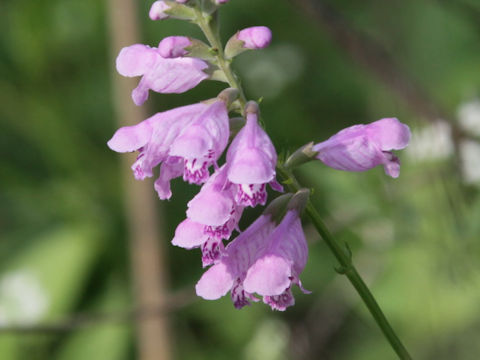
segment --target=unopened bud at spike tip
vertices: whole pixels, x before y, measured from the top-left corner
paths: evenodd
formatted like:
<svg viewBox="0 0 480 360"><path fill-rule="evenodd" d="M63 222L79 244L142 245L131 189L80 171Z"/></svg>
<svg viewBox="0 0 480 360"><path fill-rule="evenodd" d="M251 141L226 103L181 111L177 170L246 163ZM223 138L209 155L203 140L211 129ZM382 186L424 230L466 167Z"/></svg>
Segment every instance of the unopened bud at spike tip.
<svg viewBox="0 0 480 360"><path fill-rule="evenodd" d="M168 18L169 16L164 12L170 9L170 6L164 1L155 1L152 5L149 12L149 16L151 20L163 20Z"/></svg>

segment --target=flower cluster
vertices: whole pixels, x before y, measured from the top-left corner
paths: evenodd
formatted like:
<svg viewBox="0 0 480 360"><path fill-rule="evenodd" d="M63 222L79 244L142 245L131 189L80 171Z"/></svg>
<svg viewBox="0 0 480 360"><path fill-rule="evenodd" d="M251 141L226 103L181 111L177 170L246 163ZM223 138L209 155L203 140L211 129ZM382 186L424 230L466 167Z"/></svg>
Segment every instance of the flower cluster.
<svg viewBox="0 0 480 360"><path fill-rule="evenodd" d="M252 101L246 102L233 82L225 80L233 77L225 63L246 50L263 48L269 45L272 35L268 27L258 26L241 30L231 37L224 49L218 49L199 40L183 36L171 36L163 39L156 48L141 44L134 44L121 50L116 61L117 71L125 77L142 77L131 95L135 104L142 105L148 98L150 90L160 93L184 93L205 80L219 80L229 82L232 87L224 90L215 98L158 113L136 125L120 128L107 143L116 152L139 152L132 168L135 178L141 180L153 176L154 168L159 167L159 175L153 185L160 199L172 198L171 180L178 177L191 184L203 185L197 195L189 201L185 220L177 226L172 244L188 249L201 248L203 267L209 267L196 286L197 294L206 299L217 299L230 291L236 309L258 300L255 293L263 297L263 301L273 309L284 310L295 302L291 291L292 283L297 285L305 292L298 277L306 264L308 251L300 220L300 213L308 198L308 192L279 196L250 227L240 233L238 224L244 209L267 203L267 185L279 192L284 191L276 179L277 154L271 140L260 124L258 104ZM399 161L390 151L405 148L410 137L409 128L394 119L384 119L368 125L359 125L346 129L324 142L310 146L310 159L319 159L329 166L340 170L361 171L383 164L388 175L398 177ZM209 4L215 8L204 9L186 0L164 0L153 3L149 15L152 20L175 18L208 23L209 14L226 1L218 0ZM230 114L233 110L240 112L246 121L230 143L232 134ZM225 246L235 230L241 234ZM217 164L224 153L226 160L224 164Z"/></svg>

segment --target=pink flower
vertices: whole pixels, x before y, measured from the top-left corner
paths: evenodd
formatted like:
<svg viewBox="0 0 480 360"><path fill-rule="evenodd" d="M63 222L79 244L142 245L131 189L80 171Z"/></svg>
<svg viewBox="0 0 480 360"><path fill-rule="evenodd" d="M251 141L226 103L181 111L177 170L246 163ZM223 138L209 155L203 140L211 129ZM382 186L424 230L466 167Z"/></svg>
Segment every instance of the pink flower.
<svg viewBox="0 0 480 360"><path fill-rule="evenodd" d="M236 185L237 189L235 197L237 204L244 206L254 206L266 203L266 184L269 183L276 191L282 191L282 187L276 182L275 178L276 174L275 169L277 159L277 155L274 147L270 139L263 129L258 125L258 105L254 102L248 102L246 109L246 124L243 129L239 132L233 141L227 153L228 175L229 181Z"/></svg>
<svg viewBox="0 0 480 360"><path fill-rule="evenodd" d="M234 201L234 195L233 186L229 184L226 175L226 166L224 165L212 175L204 185L201 190L188 204L187 219L178 226L172 244L189 249L197 247L201 247L202 253L202 262L204 267L214 263L223 255L223 245L222 240L229 238L232 232L237 226L243 211L243 207L236 205Z"/></svg>
<svg viewBox="0 0 480 360"><path fill-rule="evenodd" d="M217 99L208 104L200 103L181 107L157 114L139 124L120 128L108 142L108 146L113 150L119 152L140 151L137 159L132 167L136 179L142 179L153 176L153 168L161 163L160 175L154 184L160 199L167 199L171 198L170 180L183 174L184 180L190 183L200 184L206 181L209 176L208 168L217 161L223 152L228 142L229 134L229 125L228 112L224 101Z"/></svg>
<svg viewBox="0 0 480 360"><path fill-rule="evenodd" d="M336 169L350 171L365 171L382 164L386 174L394 178L399 177L400 165L399 159L390 151L403 149L408 145L411 134L408 126L400 122L395 118L385 118L367 125L356 125L345 129L323 142L317 144L313 146L313 150L319 153L316 157L329 166Z"/></svg>
<svg viewBox="0 0 480 360"><path fill-rule="evenodd" d="M268 27L262 26L256 26L252 27L246 28L240 31L236 35L236 39L243 41L243 47L250 49L261 49L266 47L270 44L272 37L271 31Z"/></svg>
<svg viewBox="0 0 480 360"><path fill-rule="evenodd" d="M132 92L132 98L136 105L141 105L147 100L149 89L161 93L181 93L191 89L203 80L209 77L203 70L207 69L208 65L205 61L195 58L179 58L167 59L161 56L158 49L141 44L135 44L121 50L116 60L117 71L123 76L131 77L142 76L138 86Z"/></svg>
<svg viewBox="0 0 480 360"><path fill-rule="evenodd" d="M152 5L149 12L149 17L153 20L162 20L166 19L170 16L164 12L168 10L169 10L170 6L164 1L155 1Z"/></svg>
<svg viewBox="0 0 480 360"><path fill-rule="evenodd" d="M249 301L258 301L252 293L257 293L263 297L263 301L270 305L272 309L283 311L289 306L294 304L294 299L291 292L292 283L301 286L299 276L306 264L308 249L297 210L291 209L277 227L269 214L261 215L255 222L226 247L225 254L218 263L205 272L195 287L198 295L208 300L218 299L230 291L233 303L237 309L249 304Z"/></svg>
<svg viewBox="0 0 480 360"><path fill-rule="evenodd" d="M159 43L158 47L158 51L161 56L165 58L176 58L184 56L188 54L188 52L185 48L192 45L191 41L188 37L182 36L170 36L165 38Z"/></svg>

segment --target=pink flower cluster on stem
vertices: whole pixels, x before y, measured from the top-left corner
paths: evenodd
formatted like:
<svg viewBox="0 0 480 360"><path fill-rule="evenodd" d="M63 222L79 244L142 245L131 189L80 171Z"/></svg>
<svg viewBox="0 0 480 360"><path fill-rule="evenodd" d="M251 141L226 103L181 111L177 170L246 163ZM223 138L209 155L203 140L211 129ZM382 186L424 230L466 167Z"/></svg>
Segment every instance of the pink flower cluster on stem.
<svg viewBox="0 0 480 360"><path fill-rule="evenodd" d="M189 201L185 219L177 226L172 244L188 249L200 248L204 267L210 266L196 285L197 294L208 300L218 299L229 292L236 309L257 301L256 293L273 309L282 311L294 304L292 285L298 285L304 293L299 277L306 264L308 250L300 219L300 213L309 193L301 190L278 212L278 197L261 216L242 233L239 228L239 222L245 208L267 204L267 184L274 190L282 192L283 188L276 180L277 153L270 138L260 125L258 104L252 101L247 102L244 111L246 122L228 147L230 132L229 112L238 95L238 89L226 89L213 99L158 113L136 125L119 128L108 142L110 149L119 152L139 152L132 168L135 178L141 180L153 176L155 167L159 166L159 175L153 185L160 199L170 199L172 195L170 181L181 176L185 182L202 186L197 195ZM148 99L150 90L160 93L182 93L213 77L214 71L226 71L220 64L249 49L260 49L269 45L272 37L270 29L261 25L241 30L231 37L224 49L225 58L215 60L212 54L219 53L201 41L183 36L171 36L162 40L156 48L141 44L136 44L123 48L117 57L116 68L121 75L129 77L141 77L138 86L131 92L134 104L141 105ZM399 160L391 152L407 146L410 136L408 127L392 117L366 125L357 125L343 130L329 139L310 147L313 156L333 168L350 171L364 171L381 164L389 176L399 176ZM153 21L173 17L193 20L195 12L187 0L161 1L153 2L149 15ZM218 162L226 150L226 162L219 167ZM234 231L240 232L238 236L225 246ZM228 0L216 0L215 4L222 4Z"/></svg>

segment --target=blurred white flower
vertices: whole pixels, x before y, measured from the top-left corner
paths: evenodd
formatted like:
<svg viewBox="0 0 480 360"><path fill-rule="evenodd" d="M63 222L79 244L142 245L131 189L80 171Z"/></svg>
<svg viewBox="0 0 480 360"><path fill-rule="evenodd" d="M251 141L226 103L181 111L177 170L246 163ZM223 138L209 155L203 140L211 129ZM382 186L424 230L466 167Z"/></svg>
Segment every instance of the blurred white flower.
<svg viewBox="0 0 480 360"><path fill-rule="evenodd" d="M458 109L458 116L460 125L463 130L467 131L473 135L480 136L480 100L476 98L475 100L461 104Z"/></svg>
<svg viewBox="0 0 480 360"><path fill-rule="evenodd" d="M480 181L480 145L478 142L470 140L463 140L460 145L460 152L462 164L461 165L463 180L467 183L476 183Z"/></svg>
<svg viewBox="0 0 480 360"><path fill-rule="evenodd" d="M46 312L48 308L48 297L46 291L33 273L23 270L19 271L11 272L4 275L0 278L0 325L19 324L30 324L39 320Z"/></svg>
<svg viewBox="0 0 480 360"><path fill-rule="evenodd" d="M451 126L445 121L439 120L434 123L419 129L413 129L410 143L406 150L406 154L411 160L420 161L438 160L445 159L453 153L454 147L451 136Z"/></svg>
<svg viewBox="0 0 480 360"><path fill-rule="evenodd" d="M480 145L478 141L470 140L463 140L460 144L461 170L462 169L463 180L467 183L478 183L480 180ZM458 109L458 116L460 127L466 132L475 136L480 136L480 99L474 99L474 100L461 104Z"/></svg>

